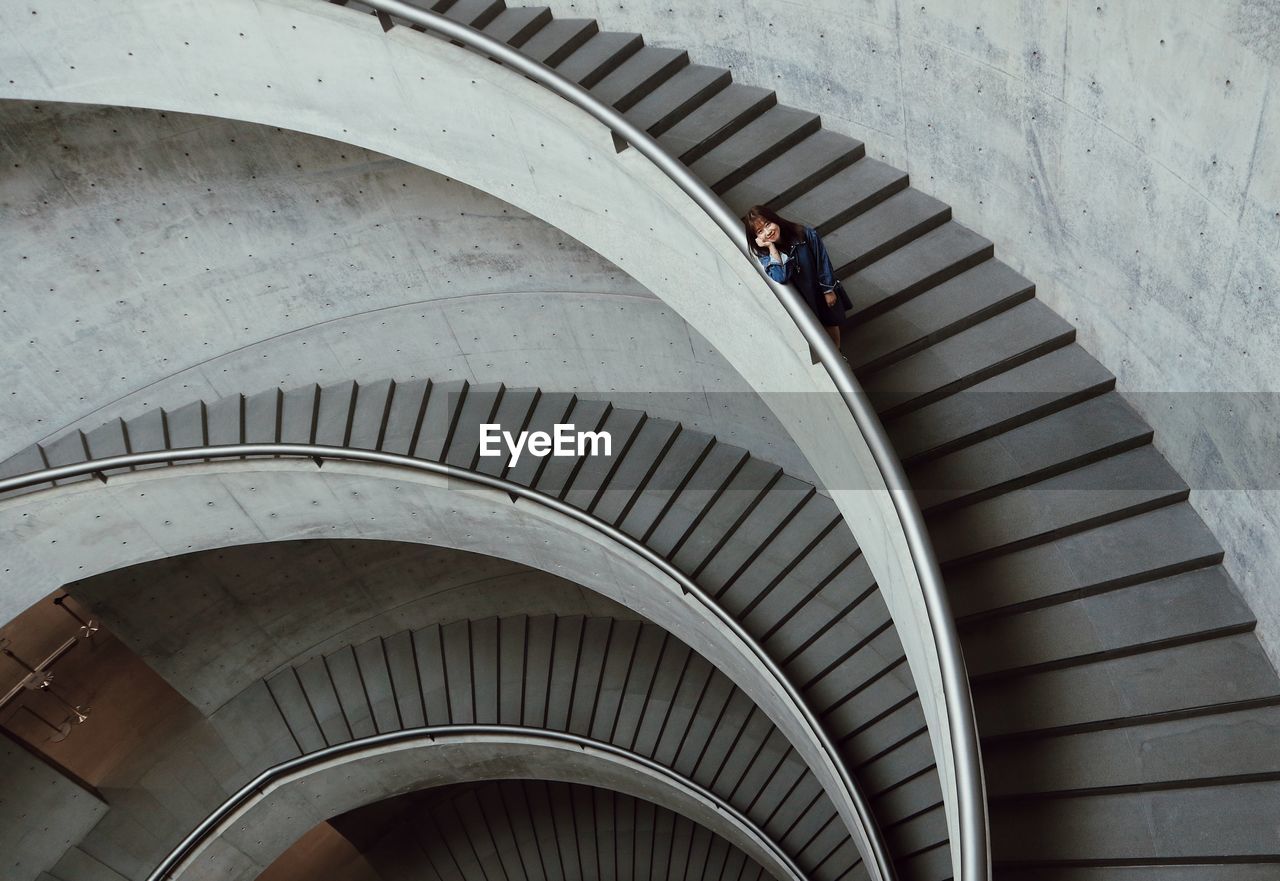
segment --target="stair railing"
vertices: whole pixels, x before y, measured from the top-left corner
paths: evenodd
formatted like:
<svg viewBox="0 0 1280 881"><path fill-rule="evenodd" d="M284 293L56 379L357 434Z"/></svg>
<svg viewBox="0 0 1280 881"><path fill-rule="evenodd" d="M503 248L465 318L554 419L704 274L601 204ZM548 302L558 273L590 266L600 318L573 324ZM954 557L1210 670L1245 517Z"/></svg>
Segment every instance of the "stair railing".
<svg viewBox="0 0 1280 881"><path fill-rule="evenodd" d="M676 584L687 600L697 603L744 646L771 680L768 684L783 695L829 762L860 824L854 835L873 881L895 878L890 854L868 803L836 747L801 693L764 647L707 592L656 551L606 521L560 499L510 480L439 462L381 451L313 444L271 442L204 446L131 453L90 460L0 479L0 495L77 478L92 477L105 484L113 472L146 466L254 457L283 457L311 459L320 468L326 460L366 463L437 475L457 483L497 490L507 495L514 503L524 500L568 517L635 554ZM213 827L206 820L192 835L203 830L206 836Z"/></svg>
<svg viewBox="0 0 1280 881"><path fill-rule="evenodd" d="M460 724L418 727L369 736L326 747L278 764L262 772L234 793L210 814L166 856L147 877L146 881L167 881L180 873L201 846L232 825L244 812L273 789L329 763L354 761L398 748L488 740L507 745L516 740L540 742L602 757L654 776L689 795L736 826L763 851L769 855L785 873L784 881L809 881L804 872L784 850L751 819L719 796L687 777L653 760L609 743L566 732L515 725Z"/></svg>
<svg viewBox="0 0 1280 881"><path fill-rule="evenodd" d="M928 625L937 656L951 755L937 757L940 762L951 761L956 790L949 800L944 782L944 801L953 801L960 842L959 859L952 872L959 881L987 881L990 876L989 837L985 786L975 712L960 641L939 566L924 520L900 461L873 406L846 361L795 288L771 280L750 251L741 219L703 182L645 132L587 90L551 68L475 28L398 0L359 0L377 11L384 28L390 29L396 17L477 51L524 75L585 111L612 132L616 141L630 145L662 171L714 221L752 263L801 332L815 359L829 375L866 443L891 498L920 587ZM888 858L880 870L885 880L894 877Z"/></svg>

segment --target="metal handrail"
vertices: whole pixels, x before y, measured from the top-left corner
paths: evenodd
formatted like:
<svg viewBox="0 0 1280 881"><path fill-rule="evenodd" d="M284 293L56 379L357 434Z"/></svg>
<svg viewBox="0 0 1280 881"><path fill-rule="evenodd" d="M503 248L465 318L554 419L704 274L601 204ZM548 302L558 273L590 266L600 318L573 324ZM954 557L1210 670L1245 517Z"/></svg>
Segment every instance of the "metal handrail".
<svg viewBox="0 0 1280 881"><path fill-rule="evenodd" d="M146 881L167 881L204 841L233 819L234 815L267 789L291 775L336 759L356 760L363 753L372 754L385 747L424 741L434 744L454 740L488 737L510 740L514 735L524 739L545 740L558 744L567 744L586 752L604 753L627 764L641 767L686 790L739 825L786 869L792 881L809 881L804 872L786 852L749 817L711 791L672 769L644 756L611 744L567 732L513 725L461 724L417 727L360 738L314 751L276 765L264 771L240 788L195 827L158 865L147 877Z"/></svg>
<svg viewBox="0 0 1280 881"><path fill-rule="evenodd" d="M525 499L570 518L628 549L676 583L687 599L692 598L747 647L757 661L773 680L773 688L780 689L833 767L839 783L860 824L861 848L873 881L894 879L892 860L869 805L835 745L803 696L762 645L716 602L712 596L654 550L609 523L558 498L506 479L444 463L381 451L299 443L246 443L136 452L49 468L0 480L0 495L70 478L91 476L106 484L109 471L185 461L256 457L296 457L310 459L320 468L325 460L365 462L439 475L454 480L501 491L514 501Z"/></svg>
<svg viewBox="0 0 1280 881"><path fill-rule="evenodd" d="M726 233L770 286L835 385L869 449L891 497L921 589L939 665L956 778L962 863L954 868L958 881L986 881L990 876L987 806L976 717L960 641L935 553L920 510L899 459L878 416L846 361L795 288L771 280L751 253L741 221L713 191L647 133L578 84L502 42L467 25L398 0L360 0L385 15L396 16L484 54L517 71L585 111L652 162L686 194Z"/></svg>

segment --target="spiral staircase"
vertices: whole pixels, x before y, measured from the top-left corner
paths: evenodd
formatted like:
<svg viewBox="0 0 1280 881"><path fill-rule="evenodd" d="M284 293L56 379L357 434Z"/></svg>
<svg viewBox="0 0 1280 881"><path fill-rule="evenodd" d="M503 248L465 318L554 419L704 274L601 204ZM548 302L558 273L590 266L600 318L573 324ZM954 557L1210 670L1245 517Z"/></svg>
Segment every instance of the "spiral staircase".
<svg viewBox="0 0 1280 881"><path fill-rule="evenodd" d="M1254 619L1223 567L1221 550L1188 501L1189 489L1155 448L1152 431L1116 389L1114 377L1076 342L1072 326L1035 298L1034 285L994 257L992 243L952 219L950 208L911 186L906 174L868 157L861 142L824 130L818 117L676 51L645 46L642 37L494 0L456 0L431 7L552 67L640 125L737 211L760 202L821 232L852 301L842 349L878 411L924 514L961 635L980 730L990 812L993 877L1063 881L1257 881L1280 872L1280 683L1253 633ZM265 389L117 418L93 431L63 433L0 464L0 477L132 453L222 444L310 444L393 453L501 478L562 501L643 543L703 589L779 666L821 722L868 801L900 879L924 881L953 877L935 756L896 628L851 531L826 492L741 449L666 419L557 391L388 377L384 381ZM611 743L677 770L743 812L812 879L865 878L867 869L821 786L761 710L695 652L655 625L629 619L546 617L466 619L413 632L395 632L278 670L232 699L257 708L239 714L287 741L277 759L411 726L479 723L539 726ZM763 870L733 845L665 808L578 784L485 783L413 797L371 824L356 813L333 822L362 842L379 878L758 877ZM144 800L120 804L48 874L57 881L141 878L180 835L185 817L161 824L144 855L121 855L110 843L120 822L138 823ZM575 459L481 459L476 440L485 421L537 431L561 421L613 433L614 455ZM541 829L551 818L578 817L571 832ZM546 863L548 839L559 841L555 868ZM574 869L562 856L576 836Z"/></svg>

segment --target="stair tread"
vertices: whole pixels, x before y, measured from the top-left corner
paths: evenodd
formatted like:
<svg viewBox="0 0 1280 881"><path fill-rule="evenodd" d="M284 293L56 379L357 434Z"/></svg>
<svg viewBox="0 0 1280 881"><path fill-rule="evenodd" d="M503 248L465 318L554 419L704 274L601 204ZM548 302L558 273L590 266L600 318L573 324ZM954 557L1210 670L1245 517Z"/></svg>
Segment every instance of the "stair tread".
<svg viewBox="0 0 1280 881"><path fill-rule="evenodd" d="M737 215L743 215L753 205L787 201L815 186L822 188L826 180L848 165L860 159L865 149L863 143L852 138L824 129L819 129L724 192L723 199Z"/></svg>
<svg viewBox="0 0 1280 881"><path fill-rule="evenodd" d="M1046 600L1059 595L1098 589L1112 583L1130 581L1180 568L1188 564L1221 556L1221 548L1190 505L1182 502L948 571L946 579L954 613L961 618L1021 604Z"/></svg>
<svg viewBox="0 0 1280 881"><path fill-rule="evenodd" d="M535 33L553 20L549 7L511 7L504 9L482 28L485 33L514 47L519 48Z"/></svg>
<svg viewBox="0 0 1280 881"><path fill-rule="evenodd" d="M682 50L644 46L591 88L592 93L601 100L624 112L642 98L688 63L688 53Z"/></svg>
<svg viewBox="0 0 1280 881"><path fill-rule="evenodd" d="M993 437L909 469L908 477L921 509L927 510L1006 483L1073 461L1084 465L1084 459L1099 457L1102 452L1126 444L1134 445L1150 439L1151 429L1133 408L1116 392L1108 392Z"/></svg>
<svg viewBox="0 0 1280 881"><path fill-rule="evenodd" d="M1220 566L1199 570L977 623L961 631L966 664L971 677L1098 655L1230 629L1250 628L1255 620Z"/></svg>
<svg viewBox="0 0 1280 881"><path fill-rule="evenodd" d="M522 54L549 66L554 67L575 51L585 42L598 32L598 26L595 20L570 18L555 18L528 38L520 47Z"/></svg>
<svg viewBox="0 0 1280 881"><path fill-rule="evenodd" d="M625 116L638 127L656 136L677 122L716 92L728 85L732 78L726 69L695 64L684 66L625 111Z"/></svg>
<svg viewBox="0 0 1280 881"><path fill-rule="evenodd" d="M780 208L779 213L788 218L819 230L824 235L834 228L846 222L894 193L907 188L907 173L877 160L865 157L835 173L818 186L797 197Z"/></svg>
<svg viewBox="0 0 1280 881"><path fill-rule="evenodd" d="M639 34L603 31L595 34L566 58L555 65L556 71L571 80L589 89L610 73L641 48L643 41Z"/></svg>
<svg viewBox="0 0 1280 881"><path fill-rule="evenodd" d="M921 401L936 400L938 395L972 385L996 371L1003 372L1003 365L1027 359L1027 354L1065 345L1074 337L1074 328L1039 300L1027 300L979 324L863 378L863 386L879 412L885 413L902 412L905 407L919 406Z"/></svg>
<svg viewBox="0 0 1280 881"><path fill-rule="evenodd" d="M920 235L950 219L950 207L914 188L907 188L890 196L861 214L824 234L823 238L837 275L843 279L890 253Z"/></svg>
<svg viewBox="0 0 1280 881"><path fill-rule="evenodd" d="M659 144L668 152L682 159L687 164L695 160L698 155L722 141L743 125L775 103L776 97L772 91L757 87L731 83L710 97L658 137Z"/></svg>
<svg viewBox="0 0 1280 881"><path fill-rule="evenodd" d="M1123 512L1186 498L1186 484L1150 445L1096 462L1007 493L926 519L940 560L944 563L1019 542L1029 542L1053 533L1108 518L1117 518Z"/></svg>
<svg viewBox="0 0 1280 881"><path fill-rule="evenodd" d="M1129 718L1191 710L1237 701L1270 700L1280 697L1280 683L1254 634L1233 635L1119 658L1106 659L1063 669L1034 672L1011 679L979 683L973 688L979 726L983 737L1121 721Z"/></svg>
<svg viewBox="0 0 1280 881"><path fill-rule="evenodd" d="M991 241L954 221L947 221L845 279L844 284L853 306L849 317L856 322L864 321L930 288L991 257L993 246Z"/></svg>
<svg viewBox="0 0 1280 881"><path fill-rule="evenodd" d="M1280 760L1280 707L1263 707L1006 743L989 751L984 763L992 799L1097 788L1153 786L1166 786L1184 781L1273 773Z"/></svg>
<svg viewBox="0 0 1280 881"><path fill-rule="evenodd" d="M731 187L787 149L818 130L820 122L816 114L781 105L774 105L717 145L704 153L689 166L692 172L717 191Z"/></svg>
<svg viewBox="0 0 1280 881"><path fill-rule="evenodd" d="M1029 281L1000 261L988 259L886 311L868 319L856 318L845 325L843 350L856 370L878 367L897 353L909 354L938 335L977 316L987 315L1034 295L1034 288Z"/></svg>
<svg viewBox="0 0 1280 881"><path fill-rule="evenodd" d="M966 440L1020 421L1028 421L1075 398L1079 399L1114 387L1114 376L1075 343L1036 358L950 396L886 422L886 429L900 458L908 463L927 452L946 450Z"/></svg>

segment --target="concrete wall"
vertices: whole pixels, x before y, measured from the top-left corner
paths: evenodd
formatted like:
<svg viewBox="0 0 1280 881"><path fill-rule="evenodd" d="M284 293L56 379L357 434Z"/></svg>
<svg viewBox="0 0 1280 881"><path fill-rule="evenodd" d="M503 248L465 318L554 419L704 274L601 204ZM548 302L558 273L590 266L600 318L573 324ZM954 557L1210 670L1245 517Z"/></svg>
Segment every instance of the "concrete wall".
<svg viewBox="0 0 1280 881"><path fill-rule="evenodd" d="M0 775L4 782L0 789L0 877L18 879L34 878L41 872L51 868L65 848L81 838L107 810L107 805L99 798L5 736L0 736Z"/></svg>
<svg viewBox="0 0 1280 881"><path fill-rule="evenodd" d="M424 377L534 385L637 406L736 442L802 476L812 474L794 444L755 394L701 336L624 272L554 227L492 196L421 168L358 147L268 126L192 115L122 108L0 101L0 290L0 389L0 458L70 427L91 428L159 406L179 406L196 397L347 380Z"/></svg>
<svg viewBox="0 0 1280 881"><path fill-rule="evenodd" d="M1272 574L1280 569L1280 479L1276 425L1280 420L1280 321L1275 303L1280 281L1280 4L1273 0L1099 0L1081 4L1067 0L809 0L771 4L731 0L658 4L587 0L516 0L510 5L548 5L558 15L597 17L604 28L642 32L649 45L685 47L695 62L728 66L738 81L776 88L780 101L822 113L824 126L865 140L869 154L909 171L915 186L953 205L956 219L994 240L1000 257L1036 282L1038 295L1079 328L1081 343L1117 375L1121 388L1157 430L1156 444L1194 488L1192 500L1228 550L1227 564L1260 618L1261 635L1274 661L1280 661L1280 598Z"/></svg>
<svg viewBox="0 0 1280 881"><path fill-rule="evenodd" d="M627 609L567 580L505 560L438 547L395 542L318 540L247 545L165 558L68 584L67 591L98 613L108 628L207 716L244 689L282 667L368 640L437 623L515 614L581 614L620 618L636 617Z"/></svg>

